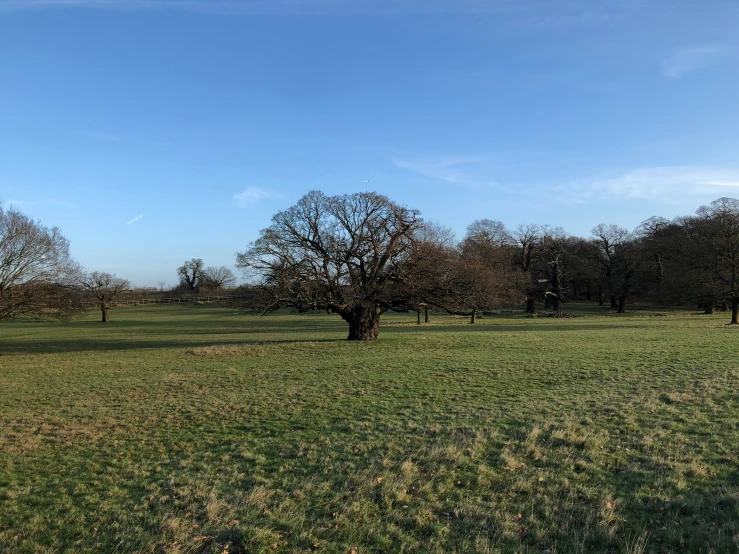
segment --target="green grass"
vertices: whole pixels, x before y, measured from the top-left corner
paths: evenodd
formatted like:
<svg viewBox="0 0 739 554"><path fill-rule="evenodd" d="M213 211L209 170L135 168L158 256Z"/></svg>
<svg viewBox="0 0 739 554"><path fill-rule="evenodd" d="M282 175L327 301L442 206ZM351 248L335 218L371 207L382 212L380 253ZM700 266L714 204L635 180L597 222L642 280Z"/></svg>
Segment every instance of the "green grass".
<svg viewBox="0 0 739 554"><path fill-rule="evenodd" d="M314 315L239 316L220 306L156 306L113 309L110 324L96 323L97 314L70 324L10 322L0 328L0 552L252 552L453 552L584 553L739 552L739 330L723 326L728 317L642 310L621 317L596 307L574 309L581 317L557 320L505 315L486 318L473 327L463 319L436 317L431 325L416 327L414 314L383 317L379 342L362 344L344 341L348 329L337 316Z"/></svg>

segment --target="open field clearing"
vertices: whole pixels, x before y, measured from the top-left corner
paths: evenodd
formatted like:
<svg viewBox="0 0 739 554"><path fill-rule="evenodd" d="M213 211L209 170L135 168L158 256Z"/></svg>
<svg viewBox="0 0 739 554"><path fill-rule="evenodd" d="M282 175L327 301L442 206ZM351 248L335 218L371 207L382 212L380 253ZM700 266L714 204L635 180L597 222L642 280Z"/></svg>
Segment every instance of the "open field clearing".
<svg viewBox="0 0 739 554"><path fill-rule="evenodd" d="M724 326L728 315L638 311L620 316L601 308L580 308L579 317L561 320L506 315L484 318L472 327L466 319L436 316L430 325L415 326L415 314L383 316L379 342L346 342L347 327L338 316L306 315L239 316L225 307L173 305L114 309L109 324L98 323L99 313L69 324L21 322L3 323L0 332L0 552L99 552L322 552L341 553L400 552L637 553L686 552L723 553L739 551L739 329Z"/></svg>

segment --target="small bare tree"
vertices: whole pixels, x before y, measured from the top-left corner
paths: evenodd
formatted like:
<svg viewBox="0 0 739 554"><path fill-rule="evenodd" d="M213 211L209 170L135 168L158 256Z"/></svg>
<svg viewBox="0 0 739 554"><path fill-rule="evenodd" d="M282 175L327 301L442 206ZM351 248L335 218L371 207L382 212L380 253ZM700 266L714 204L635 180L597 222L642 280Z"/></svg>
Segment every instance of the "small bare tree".
<svg viewBox="0 0 739 554"><path fill-rule="evenodd" d="M539 243L539 247L543 253L546 262L549 268L547 277L544 281L547 286L545 294L545 307L551 307L553 317L559 317L562 315L561 310L561 304L565 299L565 288L563 276L564 255L568 241L568 237L565 231L559 227L552 228L548 226L543 226L541 230L541 237Z"/></svg>
<svg viewBox="0 0 739 554"><path fill-rule="evenodd" d="M619 248L630 240L630 235L627 229L614 225L599 224L591 230L593 237L591 241L595 248L594 253L596 257L596 262L600 266L601 278L609 295L610 303L611 308L618 309L618 288L616 279L618 268L617 252ZM602 296L600 300L602 306L603 301Z"/></svg>
<svg viewBox="0 0 739 554"><path fill-rule="evenodd" d="M109 321L109 311L112 303L120 294L130 288L130 284L127 280L118 278L110 273L100 272L92 272L84 277L83 282L83 287L90 295L94 297L99 304L102 315L101 321L105 323Z"/></svg>
<svg viewBox="0 0 739 554"><path fill-rule="evenodd" d="M435 222L423 222L414 236L407 263L406 279L403 285L406 289L409 301L415 307L410 308L418 314L417 323L421 325L421 314L424 314L423 321L430 323L430 306L440 307L440 303L446 289L450 267L450 262L456 255L456 239L452 230Z"/></svg>
<svg viewBox="0 0 739 554"><path fill-rule="evenodd" d="M236 282L236 278L232 271L228 267L224 266L217 267L209 266L203 270L200 280L200 285L217 290L224 288L229 288L235 286Z"/></svg>
<svg viewBox="0 0 739 554"><path fill-rule="evenodd" d="M191 293L199 286L203 273L204 263L202 259L194 258L185 262L185 263L177 269L177 271L181 284L187 287Z"/></svg>
<svg viewBox="0 0 739 554"><path fill-rule="evenodd" d="M542 231L541 226L533 224L527 225L519 225L513 234L513 238L516 244L517 250L515 262L523 274L523 282L525 287L526 303L526 313L535 314L535 303L536 287L534 281L532 269L532 263L540 241Z"/></svg>

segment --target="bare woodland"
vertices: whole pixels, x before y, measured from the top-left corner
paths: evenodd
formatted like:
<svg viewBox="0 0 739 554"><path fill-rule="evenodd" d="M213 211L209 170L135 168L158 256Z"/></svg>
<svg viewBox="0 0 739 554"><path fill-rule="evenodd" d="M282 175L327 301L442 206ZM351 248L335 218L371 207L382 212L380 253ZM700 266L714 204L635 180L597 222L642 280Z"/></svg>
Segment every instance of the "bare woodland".
<svg viewBox="0 0 739 554"><path fill-rule="evenodd" d="M632 231L612 224L598 224L587 237L571 236L564 229L543 224L527 224L510 231L499 221L488 219L473 221L461 241L445 226L423 220L419 211L399 205L383 195L372 192L331 196L312 190L295 205L274 215L270 226L236 258L236 264L248 280L239 290L248 310L265 313L289 306L300 312L320 310L339 315L348 325L348 340L375 340L379 337L380 318L386 311L417 312L419 323L429 320L431 310L469 317L472 324L483 314L501 308L520 309L532 315L567 316L566 303L576 300L593 302L623 314L634 301L670 306L695 306L710 314L717 309L731 312L730 324L739 324L739 200L724 197L698 209L694 215L669 220L654 216ZM130 288L129 281L104 272L87 273L69 256L69 244L58 228L49 228L16 210L0 207L0 319L27 317L68 319L82 310L83 299L98 305L104 323L117 298ZM176 270L182 289L188 293L233 291L237 279L228 267L206 266L202 258L191 258Z"/></svg>

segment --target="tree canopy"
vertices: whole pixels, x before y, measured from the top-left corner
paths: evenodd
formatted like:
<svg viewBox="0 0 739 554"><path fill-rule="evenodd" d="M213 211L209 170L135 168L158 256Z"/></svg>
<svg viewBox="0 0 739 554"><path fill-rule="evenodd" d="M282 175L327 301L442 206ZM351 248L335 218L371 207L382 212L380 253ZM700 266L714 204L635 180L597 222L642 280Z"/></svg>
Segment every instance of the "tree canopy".
<svg viewBox="0 0 739 554"><path fill-rule="evenodd" d="M119 295L130 288L130 284L127 280L119 278L109 273L103 272L93 272L83 276L82 284L84 288L98 303L101 310L101 321L105 323L109 322L109 312L111 305Z"/></svg>
<svg viewBox="0 0 739 554"><path fill-rule="evenodd" d="M199 285L203 276L204 268L204 263L202 259L198 258L192 258L191 260L183 262L185 263L177 269L177 273L180 279L180 284L188 288L190 292L194 291Z"/></svg>
<svg viewBox="0 0 739 554"><path fill-rule="evenodd" d="M406 279L407 264L414 235L421 225L418 211L396 205L385 196L375 193L361 193L333 196L327 196L317 190L306 194L295 206L274 215L271 226L261 231L260 236L246 251L237 255L237 266L259 276L267 294L264 309L272 309L282 306L293 306L302 311L320 309L339 314L349 325L349 340L374 340L378 336L380 315L389 310L410 308L411 298L403 284Z"/></svg>
<svg viewBox="0 0 739 554"><path fill-rule="evenodd" d="M26 315L42 318L69 319L80 307L77 295L77 287L80 268L70 256L68 241L57 227L49 228L23 214L13 206L6 210L0 203L0 320Z"/></svg>

